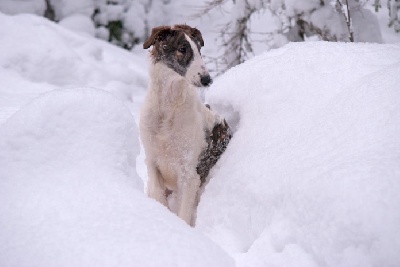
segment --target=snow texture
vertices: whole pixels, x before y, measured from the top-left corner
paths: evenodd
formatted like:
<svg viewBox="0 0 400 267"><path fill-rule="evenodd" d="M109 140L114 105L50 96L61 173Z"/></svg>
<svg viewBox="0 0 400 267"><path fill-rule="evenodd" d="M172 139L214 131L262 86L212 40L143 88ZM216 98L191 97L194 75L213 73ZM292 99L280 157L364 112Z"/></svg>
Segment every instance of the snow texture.
<svg viewBox="0 0 400 267"><path fill-rule="evenodd" d="M136 129L139 111L147 83L146 54L141 49L128 52L86 35L76 34L45 19L29 15L8 16L0 13L0 210L0 266L233 266L275 266L289 267L328 266L395 267L400 266L400 142L400 94L400 45L345 44L317 42L293 43L261 55L219 77L207 92L207 98L213 109L224 114L234 134L226 150L210 173L211 179L200 202L196 229L191 228L162 206L143 195L143 182L147 177ZM207 43L203 53L208 55L216 49L211 39L213 21L204 19L198 24ZM383 40L394 42L399 40L392 31L384 31ZM12 1L16 3L34 4L40 9L44 8L43 1ZM2 0L0 8L11 6L11 1ZM387 18L382 16L379 21L385 28ZM65 18L75 14L72 7Z"/></svg>
<svg viewBox="0 0 400 267"><path fill-rule="evenodd" d="M143 95L146 87L147 71L144 67L146 59L145 55L138 56L118 48L105 42L82 35L78 35L43 18L30 15L19 15L11 17L0 13L0 35L6 37L1 39L0 60L0 75L2 83L0 90L1 95L0 102L0 123L6 119L17 109L39 94L43 92L61 88L88 87L102 88L112 93L117 97L130 103L138 101L138 96ZM139 105L129 107L138 111Z"/></svg>
<svg viewBox="0 0 400 267"><path fill-rule="evenodd" d="M143 192L143 183L137 174L137 170L143 169L143 162L136 164L140 149L134 115L137 119L139 109L138 98L142 99L146 84L145 54L139 57L101 41L81 35L77 35L44 19L28 15L8 16L0 14L0 32L3 37L0 43L0 167L0 266L225 266L234 266L232 258L202 234L189 226L158 203L146 197ZM79 88L79 85L105 89Z"/></svg>
<svg viewBox="0 0 400 267"><path fill-rule="evenodd" d="M91 36L95 36L95 28L90 18L84 15L79 14L75 14L70 16L64 18L64 19L60 20L59 24L64 27L69 29L75 32L81 32L87 34Z"/></svg>
<svg viewBox="0 0 400 267"><path fill-rule="evenodd" d="M142 182L136 174L135 161L139 151L138 137L133 117L123 103L107 92L91 89L76 89L47 93L19 111L4 124L0 130L0 237L0 266L188 266L212 266L232 266L233 262L219 247L192 229L162 206L144 196Z"/></svg>
<svg viewBox="0 0 400 267"><path fill-rule="evenodd" d="M78 14L85 15L89 18L93 14L93 10L94 4L97 0L96 1L90 0L51 0L50 2L55 11L56 17L59 20L66 18L66 17Z"/></svg>
<svg viewBox="0 0 400 267"><path fill-rule="evenodd" d="M208 100L212 107L226 115L228 122L236 131L227 149L220 159L198 207L197 227L234 256L240 266L399 266L400 262L400 164L400 91L400 45L364 45L315 42L311 43L295 43L259 56L229 71L214 83L208 94Z"/></svg>
<svg viewBox="0 0 400 267"><path fill-rule="evenodd" d="M11 15L22 13L30 13L39 15L43 15L45 11L45 0L1 0L0 3L0 9L3 13Z"/></svg>

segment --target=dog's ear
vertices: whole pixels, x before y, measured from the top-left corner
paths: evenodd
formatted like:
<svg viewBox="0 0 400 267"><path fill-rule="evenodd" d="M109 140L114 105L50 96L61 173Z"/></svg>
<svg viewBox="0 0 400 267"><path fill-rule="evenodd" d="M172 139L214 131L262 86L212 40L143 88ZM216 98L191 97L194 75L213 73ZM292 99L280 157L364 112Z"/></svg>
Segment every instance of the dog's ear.
<svg viewBox="0 0 400 267"><path fill-rule="evenodd" d="M150 37L144 42L143 47L144 49L148 49L150 46L154 45L156 41L160 41L165 40L166 37L172 33L172 30L170 26L158 26L160 27L153 28Z"/></svg>
<svg viewBox="0 0 400 267"><path fill-rule="evenodd" d="M195 28L191 28L191 34L192 38L193 38L197 41L198 41L202 48L203 45L204 47L204 40L203 40L201 32L197 29Z"/></svg>

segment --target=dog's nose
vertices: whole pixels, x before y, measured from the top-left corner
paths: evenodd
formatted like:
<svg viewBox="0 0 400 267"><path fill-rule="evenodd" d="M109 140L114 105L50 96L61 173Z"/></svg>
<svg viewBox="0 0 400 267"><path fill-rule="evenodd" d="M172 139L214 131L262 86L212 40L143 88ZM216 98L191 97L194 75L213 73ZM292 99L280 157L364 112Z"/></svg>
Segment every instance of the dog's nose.
<svg viewBox="0 0 400 267"><path fill-rule="evenodd" d="M200 81L203 86L208 86L212 83L212 79L211 79L210 75L203 75L200 77Z"/></svg>

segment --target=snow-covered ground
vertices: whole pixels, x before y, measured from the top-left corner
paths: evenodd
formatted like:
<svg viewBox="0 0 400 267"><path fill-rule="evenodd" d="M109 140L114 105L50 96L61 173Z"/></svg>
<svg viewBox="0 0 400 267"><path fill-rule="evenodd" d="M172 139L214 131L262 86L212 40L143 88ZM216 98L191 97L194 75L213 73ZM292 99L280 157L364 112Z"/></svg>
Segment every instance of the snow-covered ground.
<svg viewBox="0 0 400 267"><path fill-rule="evenodd" d="M0 266L234 266L363 266L400 266L400 139L400 45L325 43L321 42L295 43L260 55L220 76L207 93L207 101L227 118L235 133L229 147L216 166L199 205L197 226L193 229L163 207L143 194L143 181L146 177L136 126L141 102L146 89L147 77L146 53L139 48L131 53L83 34L77 34L33 15L8 16L0 14L0 155Z"/></svg>
<svg viewBox="0 0 400 267"><path fill-rule="evenodd" d="M142 59L130 53L98 40L74 34L42 18L26 15L11 17L0 14L0 36L8 36L0 40L0 98L1 123L0 128L0 266L214 266L233 266L234 262L230 256L200 232L192 229L165 208L143 194L143 183L136 173L136 158L140 152L138 135L135 121L145 89L147 68L144 54Z"/></svg>
<svg viewBox="0 0 400 267"><path fill-rule="evenodd" d="M312 43L291 44L253 59L227 73L216 82L208 96L210 104L229 118L236 131L232 140L213 173L213 177L206 189L199 207L197 228L203 232L237 258L240 266L400 266L400 145L400 45L317 43Z"/></svg>
<svg viewBox="0 0 400 267"><path fill-rule="evenodd" d="M75 89L71 90L57 90L43 95L20 110L0 128L0 266L187 266L189 262L191 266L233 266L233 260L221 249L198 231L194 231L182 221L157 203L146 198L143 192L143 183L136 174L135 163L139 150L139 142L134 119L124 103L105 91L93 89Z"/></svg>

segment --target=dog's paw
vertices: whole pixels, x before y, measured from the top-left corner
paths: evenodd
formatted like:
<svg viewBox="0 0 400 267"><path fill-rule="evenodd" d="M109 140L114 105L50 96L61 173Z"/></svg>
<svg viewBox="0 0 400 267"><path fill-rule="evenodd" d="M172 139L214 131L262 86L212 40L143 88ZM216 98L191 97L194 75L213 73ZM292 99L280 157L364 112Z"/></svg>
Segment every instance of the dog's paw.
<svg viewBox="0 0 400 267"><path fill-rule="evenodd" d="M228 124L224 118L220 118L223 119L218 123L216 123L213 129L211 134L211 138L215 143L224 142L227 140L230 140L232 136L232 133Z"/></svg>
<svg viewBox="0 0 400 267"><path fill-rule="evenodd" d="M229 127L224 117L217 114L215 114L215 125L220 125L225 128L228 127L229 129Z"/></svg>
<svg viewBox="0 0 400 267"><path fill-rule="evenodd" d="M210 129L211 134L211 138L215 143L219 140L226 139L227 137L230 139L232 135L232 133L229 126L224 117L217 114L216 112L212 111L212 110L209 104L205 104L205 107L211 111L214 117L214 122L213 127L214 128Z"/></svg>

